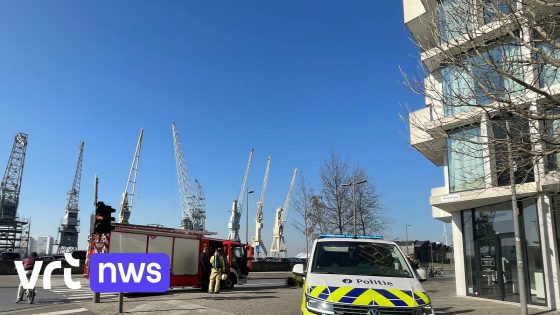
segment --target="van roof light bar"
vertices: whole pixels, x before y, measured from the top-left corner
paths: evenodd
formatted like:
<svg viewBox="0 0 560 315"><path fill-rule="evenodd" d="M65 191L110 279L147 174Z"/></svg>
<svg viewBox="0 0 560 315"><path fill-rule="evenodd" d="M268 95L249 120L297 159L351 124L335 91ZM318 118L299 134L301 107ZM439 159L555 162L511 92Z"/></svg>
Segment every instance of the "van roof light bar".
<svg viewBox="0 0 560 315"><path fill-rule="evenodd" d="M321 234L319 237L319 239L331 238L340 238L359 239L368 239L379 240L383 240L383 236L366 235L362 236L358 235L359 236L347 235L327 234Z"/></svg>

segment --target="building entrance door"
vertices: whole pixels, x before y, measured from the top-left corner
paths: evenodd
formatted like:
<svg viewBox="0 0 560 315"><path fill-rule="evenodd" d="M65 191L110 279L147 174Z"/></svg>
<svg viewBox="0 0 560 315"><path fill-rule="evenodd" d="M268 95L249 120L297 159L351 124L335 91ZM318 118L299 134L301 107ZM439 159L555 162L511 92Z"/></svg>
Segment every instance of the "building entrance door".
<svg viewBox="0 0 560 315"><path fill-rule="evenodd" d="M497 239L493 237L478 240L478 246L480 261L480 295L484 297L498 299L500 298L500 293L498 279L499 272L497 263L498 259Z"/></svg>
<svg viewBox="0 0 560 315"><path fill-rule="evenodd" d="M519 301L519 295L517 285L517 268L515 244L513 233L496 234L492 237L480 239L478 243L479 247L480 267L480 295L483 297L511 301Z"/></svg>

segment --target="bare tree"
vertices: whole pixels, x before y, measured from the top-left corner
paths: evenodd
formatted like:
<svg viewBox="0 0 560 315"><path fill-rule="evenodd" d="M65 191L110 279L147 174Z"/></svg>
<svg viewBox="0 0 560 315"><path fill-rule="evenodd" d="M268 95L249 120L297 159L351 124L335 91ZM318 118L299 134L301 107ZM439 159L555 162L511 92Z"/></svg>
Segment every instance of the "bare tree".
<svg viewBox="0 0 560 315"><path fill-rule="evenodd" d="M328 225L329 229L340 234L344 233L348 224L352 218L351 208L349 194L349 189L342 185L350 181L348 162L341 161L336 153L331 152L329 159L326 160L320 172L320 177L322 185L321 190L321 200L326 211L324 218Z"/></svg>
<svg viewBox="0 0 560 315"><path fill-rule="evenodd" d="M297 220L293 223L295 228L311 240L322 234L340 234L351 233L353 229L354 209L352 202L352 190L344 186L352 181L367 180L366 184L356 186L355 194L357 227L362 235L384 232L387 220L384 216L380 201L373 182L365 170L359 167L351 170L347 162L342 161L334 151L325 162L320 172L321 185L320 194L315 194L301 175L294 202L294 209L299 214Z"/></svg>
<svg viewBox="0 0 560 315"><path fill-rule="evenodd" d="M369 176L364 169L359 167L354 170L353 181L366 180L368 181L366 183L356 186L355 191L356 195L354 199L356 204L357 227L362 235L371 235L383 232L387 222L383 212L383 208L381 204L379 195L376 190L373 181Z"/></svg>
<svg viewBox="0 0 560 315"><path fill-rule="evenodd" d="M441 157L448 160L450 191L457 191L505 186L510 188L513 209L517 210L517 194L524 187L519 184L538 181L543 171L557 169L560 150L560 100L558 96L560 79L560 3L555 0L443 0L421 18L427 32L412 33L422 55L421 73L414 78L406 75L406 82L413 91L425 97L428 109L409 114L412 143L434 159ZM519 229L519 212L515 211L514 221L520 293L523 314L527 313L522 250L522 234ZM525 191L535 195L541 192L538 183L535 191ZM546 176L555 176L553 171Z"/></svg>
<svg viewBox="0 0 560 315"><path fill-rule="evenodd" d="M297 215L297 220L293 220L293 226L306 237L306 252L309 256L309 242L317 237L317 228L319 225L316 218L318 217L315 213L317 208L313 207L314 197L313 190L309 188L305 180L305 176L303 170L300 173L298 184L296 187L295 196L293 204L293 208Z"/></svg>

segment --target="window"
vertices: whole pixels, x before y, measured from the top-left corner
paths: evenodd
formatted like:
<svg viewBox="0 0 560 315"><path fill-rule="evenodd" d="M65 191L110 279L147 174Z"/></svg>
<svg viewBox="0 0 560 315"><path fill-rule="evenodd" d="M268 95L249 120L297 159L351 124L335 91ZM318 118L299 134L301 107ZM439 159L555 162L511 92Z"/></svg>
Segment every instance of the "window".
<svg viewBox="0 0 560 315"><path fill-rule="evenodd" d="M523 209L523 231L525 236L527 268L529 275L528 279L530 284L530 296L532 304L542 304L546 303L544 272L539 231L539 221L537 215L537 208L534 200L526 200L522 203Z"/></svg>
<svg viewBox="0 0 560 315"><path fill-rule="evenodd" d="M485 52L470 57L473 79L475 82L475 95L477 102L482 105L486 105L498 100L507 100L520 94L525 89L513 79L524 80L524 73L520 45L511 43L513 44L499 45L494 47ZM507 74L498 73L501 71Z"/></svg>
<svg viewBox="0 0 560 315"><path fill-rule="evenodd" d="M494 158L496 167L495 169L498 186L510 186L510 168L508 142L512 144L512 157L514 168L515 183L520 184L534 181L533 157L525 152L531 151L531 146L529 126L529 122L524 119L518 119L509 118L510 127L512 140L508 140L506 129L506 121L503 119L496 119L492 121L493 139L493 144L495 153Z"/></svg>
<svg viewBox="0 0 560 315"><path fill-rule="evenodd" d="M448 164L449 188L451 192L484 188L485 186L482 152L482 145L480 141L479 126L468 129L456 131L449 135L448 142Z"/></svg>
<svg viewBox="0 0 560 315"><path fill-rule="evenodd" d="M472 210L463 211L463 233L464 241L465 261L466 267L465 269L467 290L468 294L474 295L478 295L478 278L475 272L477 259L476 256L474 239L473 224L473 217Z"/></svg>
<svg viewBox="0 0 560 315"><path fill-rule="evenodd" d="M441 68L441 73L443 85L444 111L444 116L452 116L468 110L475 106L476 104L473 91L474 91L474 85L469 69L464 67L452 66Z"/></svg>
<svg viewBox="0 0 560 315"><path fill-rule="evenodd" d="M366 242L330 241L319 242L313 258L312 273L319 273L372 276L413 278L413 275L399 249L393 244Z"/></svg>
<svg viewBox="0 0 560 315"><path fill-rule="evenodd" d="M464 247L466 286L468 294L494 299L512 301L519 301L519 290L517 286L517 263L511 201L474 209L462 211L462 226ZM532 304L546 304L546 292L543 263L543 251L540 240L539 224L535 199L527 199L517 203L518 207L522 209L520 222L522 233L525 238L523 252L525 264L523 272L527 280L528 288L528 302Z"/></svg>
<svg viewBox="0 0 560 315"><path fill-rule="evenodd" d="M536 46L541 49L541 53L537 57L537 61L542 62L541 68L539 72L539 83L541 87L549 87L556 84L560 83L560 75L558 67L551 65L551 60L557 63L560 62L560 49L554 49L551 43L541 43Z"/></svg>
<svg viewBox="0 0 560 315"><path fill-rule="evenodd" d="M548 149L558 148L560 141L560 120L545 120L546 132L547 133L545 138L546 142L546 145ZM546 162L547 160L546 167L547 171L554 170L558 170L560 166L560 152L546 156Z"/></svg>
<svg viewBox="0 0 560 315"><path fill-rule="evenodd" d="M477 105L487 105L495 101L506 100L521 94L525 89L514 80L524 80L524 71L520 45L512 43L504 45L497 45L487 51L476 54L465 56L462 64L449 65L441 68L441 73L443 89L444 115L449 116L461 113ZM502 70L505 74L500 73Z"/></svg>
<svg viewBox="0 0 560 315"><path fill-rule="evenodd" d="M484 25L494 21L499 20L500 16L505 14L505 15L509 14L513 12L516 0L485 0L484 3L483 13L484 19Z"/></svg>
<svg viewBox="0 0 560 315"><path fill-rule="evenodd" d="M475 16L472 4L470 0L441 0L439 6L438 14L439 20L439 30L442 42L447 42L459 39L460 36L475 28Z"/></svg>

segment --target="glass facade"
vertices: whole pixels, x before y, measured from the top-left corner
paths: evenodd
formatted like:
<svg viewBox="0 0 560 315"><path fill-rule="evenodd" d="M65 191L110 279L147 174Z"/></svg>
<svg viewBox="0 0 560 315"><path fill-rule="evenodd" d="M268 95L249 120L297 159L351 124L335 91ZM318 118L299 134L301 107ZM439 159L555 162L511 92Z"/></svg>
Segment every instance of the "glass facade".
<svg viewBox="0 0 560 315"><path fill-rule="evenodd" d="M524 149L530 152L531 148L529 122L524 119L510 117L507 121L509 122L512 130L511 134L508 136L507 131L506 120L499 118L492 119L493 138L499 140L492 144L496 152L504 152L504 154L498 154L494 156L495 164L494 172L496 173L497 182L498 186L507 186L511 185L510 176L509 157L507 153L509 151L507 141L508 137L513 139L514 143L523 144ZM534 181L534 165L533 156L529 154L524 154L517 152L512 155L513 164L515 165L514 170L515 183L520 184Z"/></svg>
<svg viewBox="0 0 560 315"><path fill-rule="evenodd" d="M511 78L498 72L503 71L520 80L524 80L524 72L521 48L519 44L512 43L504 45L498 45L484 52L466 57L462 65L445 66L441 68L440 73L442 80L444 111L444 116L451 116L465 111L475 105L487 105L495 101L506 100L520 95L525 89Z"/></svg>
<svg viewBox="0 0 560 315"><path fill-rule="evenodd" d="M482 152L482 145L480 141L479 126L468 129L455 131L448 137L448 166L449 188L452 192L484 188L485 186Z"/></svg>
<svg viewBox="0 0 560 315"><path fill-rule="evenodd" d="M484 23L487 24L494 21L499 19L501 15L505 14L509 14L513 12L513 5L515 5L515 0L485 0L484 3L483 13L484 19Z"/></svg>
<svg viewBox="0 0 560 315"><path fill-rule="evenodd" d="M511 301L519 301L518 275L515 242L513 224L513 214L510 201L499 204L463 211L462 215L463 227L466 285L468 294L487 298ZM526 240L522 253L525 258L526 264L524 273L530 288L528 295L528 301L533 304L545 304L546 300L542 254L536 205L534 200L530 199L517 203L522 213L521 220L522 232Z"/></svg>
<svg viewBox="0 0 560 315"><path fill-rule="evenodd" d="M476 23L476 17L470 4L464 0L440 0L438 13L439 24L438 26L442 42L447 42L458 39L468 30L474 30Z"/></svg>
<svg viewBox="0 0 560 315"><path fill-rule="evenodd" d="M464 211L462 215L463 223L463 231L464 229L463 238L464 236L463 243L465 254L465 261L466 267L465 272L466 278L467 292L472 295L478 295L478 278L474 271L477 270L477 261L475 251L475 244L473 226L473 216L472 211Z"/></svg>
<svg viewBox="0 0 560 315"><path fill-rule="evenodd" d="M541 51L539 58L543 63L540 70L539 75L539 82L541 87L549 87L556 84L560 83L560 75L558 67L554 66L547 62L550 59L557 61L560 60L560 49L554 49L550 43L543 43L537 46Z"/></svg>

